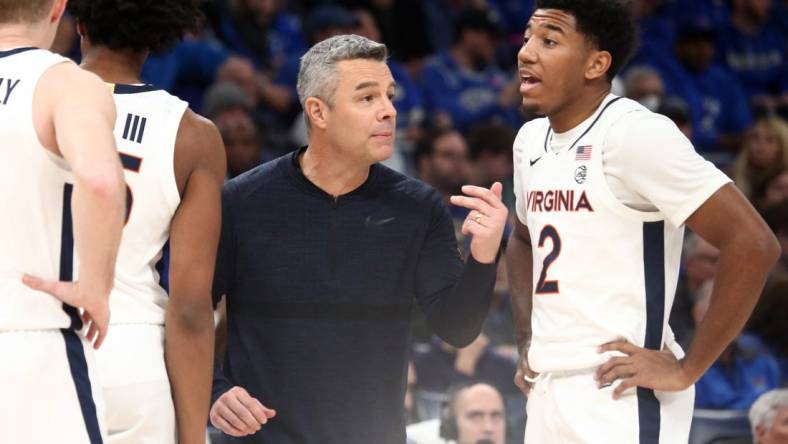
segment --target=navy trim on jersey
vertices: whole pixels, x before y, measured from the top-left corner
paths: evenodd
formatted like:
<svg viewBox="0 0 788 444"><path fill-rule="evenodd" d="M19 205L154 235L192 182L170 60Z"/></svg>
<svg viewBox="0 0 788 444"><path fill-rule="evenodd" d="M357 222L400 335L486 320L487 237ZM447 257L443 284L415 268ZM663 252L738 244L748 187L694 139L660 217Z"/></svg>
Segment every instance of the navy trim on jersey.
<svg viewBox="0 0 788 444"><path fill-rule="evenodd" d="M623 97L616 97L616 98L608 102L602 109L596 117L584 132L571 144L567 150L568 151L572 150L575 146L595 125L599 120L606 110L614 103ZM549 137L552 131L552 127L548 126L548 130L546 134L544 142L544 147L546 153L548 150L548 143Z"/></svg>
<svg viewBox="0 0 788 444"><path fill-rule="evenodd" d="M665 306L665 267L664 230L664 221L643 223L643 238L646 305L646 328L644 344L644 348L655 350L661 350ZM637 387L637 393L638 399L640 444L659 444L660 421L660 404L653 390L641 387Z"/></svg>
<svg viewBox="0 0 788 444"><path fill-rule="evenodd" d="M114 94L130 94L146 92L155 91L162 89L150 84L137 85L127 84L115 84L113 91Z"/></svg>
<svg viewBox="0 0 788 444"><path fill-rule="evenodd" d="M61 243L59 277L59 281L73 281L73 260L74 244L73 227L71 209L71 199L73 188L72 184L64 184L61 236ZM82 327L82 321L76 308L63 302L62 307L71 320L70 328L74 330L80 330Z"/></svg>
<svg viewBox="0 0 788 444"><path fill-rule="evenodd" d="M549 137L552 131L552 129L549 125L546 134L544 141L544 149L547 154L548 148L548 143Z"/></svg>
<svg viewBox="0 0 788 444"><path fill-rule="evenodd" d="M160 260L155 264L155 268L159 275L159 284L165 291L169 296L169 265L170 249L169 238L165 244L162 250L162 256Z"/></svg>
<svg viewBox="0 0 788 444"><path fill-rule="evenodd" d="M32 50L36 50L40 48L34 47L19 47L21 48L17 48L5 51L0 51L0 58L6 57Z"/></svg>
<svg viewBox="0 0 788 444"><path fill-rule="evenodd" d="M103 444L95 404L92 395L92 388L85 355L81 339L75 331L66 329L60 329L65 342L67 357L72 378L77 394L83 418L90 442L90 444Z"/></svg>

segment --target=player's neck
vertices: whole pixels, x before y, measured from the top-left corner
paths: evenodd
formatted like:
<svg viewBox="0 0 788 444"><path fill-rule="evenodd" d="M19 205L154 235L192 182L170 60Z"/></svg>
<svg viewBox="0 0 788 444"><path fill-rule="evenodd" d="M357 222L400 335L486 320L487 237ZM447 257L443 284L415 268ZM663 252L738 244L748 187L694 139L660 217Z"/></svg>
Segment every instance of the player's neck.
<svg viewBox="0 0 788 444"><path fill-rule="evenodd" d="M3 25L0 29L0 50L5 50L24 47L36 47L40 48L49 47L44 42L46 33L40 30L38 26L34 25L18 24L12 25Z"/></svg>
<svg viewBox="0 0 788 444"><path fill-rule="evenodd" d="M568 103L563 107L555 112L548 115L550 125L554 132L559 133L564 133L578 126L592 115L599 107L610 92L610 86L606 88L600 89L592 93L590 92Z"/></svg>
<svg viewBox="0 0 788 444"><path fill-rule="evenodd" d="M117 51L104 47L92 47L86 50L82 60L81 67L99 76L103 80L108 83L127 84L132 84L141 83L140 76L147 52Z"/></svg>
<svg viewBox="0 0 788 444"><path fill-rule="evenodd" d="M351 192L361 186L369 178L370 165L347 160L347 156L338 155L330 147L317 145L310 141L309 147L301 156L299 160L303 174L314 184L328 194L338 197Z"/></svg>

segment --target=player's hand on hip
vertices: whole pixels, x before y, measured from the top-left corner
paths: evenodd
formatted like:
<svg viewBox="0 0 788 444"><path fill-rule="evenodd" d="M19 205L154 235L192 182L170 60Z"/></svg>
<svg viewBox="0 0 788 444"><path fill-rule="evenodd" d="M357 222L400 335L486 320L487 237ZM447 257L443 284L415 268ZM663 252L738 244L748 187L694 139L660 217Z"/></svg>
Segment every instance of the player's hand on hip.
<svg viewBox="0 0 788 444"><path fill-rule="evenodd" d="M220 396L210 409L210 420L213 426L227 434L236 437L242 437L256 433L270 419L276 415L276 411L265 407L260 401L253 397L242 387L236 386Z"/></svg>
<svg viewBox="0 0 788 444"><path fill-rule="evenodd" d="M613 398L618 400L624 391L634 387L642 387L662 391L679 391L689 388L693 383L691 377L685 372L679 360L667 349L657 351L639 347L625 341L617 341L600 346L600 352L618 351L626 355L612 358L596 371L595 378L600 388L613 384L617 379L622 381L613 391Z"/></svg>
<svg viewBox="0 0 788 444"><path fill-rule="evenodd" d="M110 316L108 298L104 295L98 295L81 287L78 282L48 281L28 275L24 275L22 280L25 285L32 289L50 294L59 300L74 307L82 308L84 311L81 317L84 324L87 328L85 336L92 343L94 348L98 349L102 344L107 332Z"/></svg>
<svg viewBox="0 0 788 444"><path fill-rule="evenodd" d="M527 351L521 354L518 360L517 368L514 380L515 385L520 389L525 396L528 396L534 384L538 374L530 369L527 358Z"/></svg>
<svg viewBox="0 0 788 444"><path fill-rule="evenodd" d="M463 196L454 196L450 198L452 204L471 210L462 226L462 233L466 235L473 235L470 247L471 254L476 261L482 263L493 263L497 256L508 215L508 210L501 201L502 187L501 182L495 182L490 189L468 185L462 187Z"/></svg>

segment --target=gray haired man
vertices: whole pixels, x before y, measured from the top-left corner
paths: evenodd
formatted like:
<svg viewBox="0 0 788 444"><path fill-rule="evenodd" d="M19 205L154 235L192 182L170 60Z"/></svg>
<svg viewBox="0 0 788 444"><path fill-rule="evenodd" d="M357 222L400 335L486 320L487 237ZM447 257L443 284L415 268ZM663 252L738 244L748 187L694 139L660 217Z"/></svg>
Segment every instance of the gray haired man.
<svg viewBox="0 0 788 444"><path fill-rule="evenodd" d="M413 305L419 305L437 334L456 347L466 346L477 337L488 309L495 279L495 266L507 212L500 199L501 183L490 188L463 187L464 196L452 196L452 203L472 209L462 229L472 237L471 256L464 265L460 259L449 210L436 190L378 164L392 154L397 113L391 102L395 84L386 62L386 47L360 36L342 35L317 43L302 59L297 88L309 127L309 145L228 181L223 194L223 223L214 284L214 298L227 297L227 349L222 366L215 369L211 422L237 442L289 444L401 444L405 442L403 400L405 391L410 321Z"/></svg>
<svg viewBox="0 0 788 444"><path fill-rule="evenodd" d="M788 444L788 389L776 389L768 392L760 396L750 409L749 416L755 444Z"/></svg>

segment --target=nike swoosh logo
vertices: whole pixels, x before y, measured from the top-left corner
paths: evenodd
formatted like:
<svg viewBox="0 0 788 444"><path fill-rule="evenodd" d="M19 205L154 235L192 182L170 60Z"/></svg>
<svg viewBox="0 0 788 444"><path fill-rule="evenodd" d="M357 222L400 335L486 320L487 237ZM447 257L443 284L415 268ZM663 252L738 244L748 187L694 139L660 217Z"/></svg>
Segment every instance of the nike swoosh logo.
<svg viewBox="0 0 788 444"><path fill-rule="evenodd" d="M532 166L538 162L542 157L542 156L539 157L533 160L529 160L530 164L530 166Z"/></svg>
<svg viewBox="0 0 788 444"><path fill-rule="evenodd" d="M365 225L372 225L379 226L391 222L395 220L395 217L392 217L384 219L378 220L374 220L369 216L368 216L365 221Z"/></svg>

